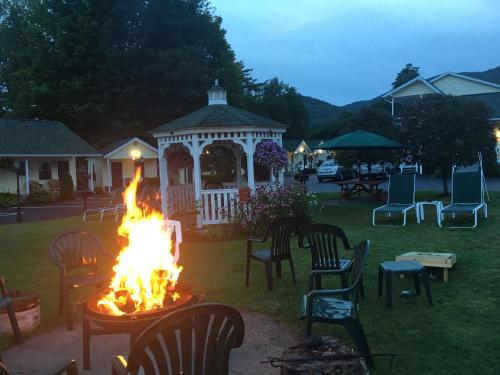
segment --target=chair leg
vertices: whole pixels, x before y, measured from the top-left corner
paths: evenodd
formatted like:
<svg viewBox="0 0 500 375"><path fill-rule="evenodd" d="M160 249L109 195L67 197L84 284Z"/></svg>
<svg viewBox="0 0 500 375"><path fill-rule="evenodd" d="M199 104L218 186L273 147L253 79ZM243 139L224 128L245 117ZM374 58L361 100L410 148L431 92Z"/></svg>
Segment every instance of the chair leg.
<svg viewBox="0 0 500 375"><path fill-rule="evenodd" d="M64 298L65 302L65 313L67 328L70 331L72 331L74 327L73 326L72 311L71 306L71 302L70 298L69 291L70 290L66 289Z"/></svg>
<svg viewBox="0 0 500 375"><path fill-rule="evenodd" d="M353 341L357 350L361 356L363 356L368 366L373 369L375 366L371 356L370 355L370 351L368 343L360 319L350 319L345 322L345 326Z"/></svg>
<svg viewBox="0 0 500 375"><path fill-rule="evenodd" d="M294 285L296 285L296 280L294 268L292 257L290 256L289 260L291 269L292 277Z"/></svg>
<svg viewBox="0 0 500 375"><path fill-rule="evenodd" d="M414 277L414 281L416 293L419 295L421 294L420 281L420 274L415 274Z"/></svg>
<svg viewBox="0 0 500 375"><path fill-rule="evenodd" d="M277 279L281 279L281 261L277 260L279 261L276 261L276 267Z"/></svg>
<svg viewBox="0 0 500 375"><path fill-rule="evenodd" d="M273 286L272 269L272 262L270 261L269 261L265 262L266 277L268 290L271 291L273 290Z"/></svg>
<svg viewBox="0 0 500 375"><path fill-rule="evenodd" d="M385 275L386 292L387 306L387 307L391 307L393 306L392 297L392 273L388 272Z"/></svg>
<svg viewBox="0 0 500 375"><path fill-rule="evenodd" d="M17 344L20 344L22 340L21 338L21 334L20 330L14 310L12 303L7 307L7 311L11 325L14 334L15 340Z"/></svg>
<svg viewBox="0 0 500 375"><path fill-rule="evenodd" d="M378 280L378 296L380 297L382 296L383 280L384 276L383 274L383 270L380 268L379 267Z"/></svg>
<svg viewBox="0 0 500 375"><path fill-rule="evenodd" d="M429 306L433 306L431 290L430 289L429 283L429 279L427 271L424 268L421 273L421 277L425 292L428 300Z"/></svg>
<svg viewBox="0 0 500 375"><path fill-rule="evenodd" d="M249 287L249 282L250 270L250 266L251 258L249 257L247 257L246 268L246 287Z"/></svg>

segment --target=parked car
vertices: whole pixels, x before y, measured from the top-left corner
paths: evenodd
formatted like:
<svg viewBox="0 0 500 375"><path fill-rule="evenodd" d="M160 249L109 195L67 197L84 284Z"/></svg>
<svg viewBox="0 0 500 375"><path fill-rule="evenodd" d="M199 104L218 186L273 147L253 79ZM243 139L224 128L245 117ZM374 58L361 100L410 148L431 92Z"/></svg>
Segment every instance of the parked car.
<svg viewBox="0 0 500 375"><path fill-rule="evenodd" d="M356 168L360 179L364 179L369 177L375 178L379 178L388 179L390 174L393 173L394 168L392 163L376 163L371 165L371 170L369 175L368 167L367 164L361 164L361 168Z"/></svg>
<svg viewBox="0 0 500 375"><path fill-rule="evenodd" d="M317 170L317 178L320 183L327 179L336 180L342 180L343 178L342 172L343 168L332 160L327 160L321 164L321 165Z"/></svg>

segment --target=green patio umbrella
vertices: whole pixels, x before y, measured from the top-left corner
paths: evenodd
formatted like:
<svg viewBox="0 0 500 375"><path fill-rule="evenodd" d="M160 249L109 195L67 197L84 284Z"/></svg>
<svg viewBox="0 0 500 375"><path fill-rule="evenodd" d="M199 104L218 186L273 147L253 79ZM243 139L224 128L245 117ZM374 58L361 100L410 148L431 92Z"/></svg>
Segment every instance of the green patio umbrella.
<svg viewBox="0 0 500 375"><path fill-rule="evenodd" d="M363 150L377 150L400 149L405 148L400 143L384 137L377 134L361 130L357 130L352 132L345 134L322 143L316 147L316 149L331 150L358 150L358 165L361 165L362 158L361 154ZM368 170L371 174L371 165L368 165Z"/></svg>
<svg viewBox="0 0 500 375"><path fill-rule="evenodd" d="M405 147L397 142L371 132L360 130L354 131L327 141L316 147L317 149L332 150L370 150L393 149L400 149Z"/></svg>

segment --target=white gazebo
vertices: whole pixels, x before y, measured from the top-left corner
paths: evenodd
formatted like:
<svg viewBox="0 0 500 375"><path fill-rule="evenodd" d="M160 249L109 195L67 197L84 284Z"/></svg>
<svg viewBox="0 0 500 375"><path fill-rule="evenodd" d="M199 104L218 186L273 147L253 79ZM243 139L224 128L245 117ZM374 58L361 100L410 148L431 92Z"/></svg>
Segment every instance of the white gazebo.
<svg viewBox="0 0 500 375"><path fill-rule="evenodd" d="M152 133L158 142L158 148L162 213L167 216L184 208L196 208L198 228L208 224L217 224L229 221L229 215L239 198L240 187L248 187L253 194L258 183L255 178L253 155L257 144L263 140L273 140L282 147L282 136L286 129L286 125L226 104L226 90L216 83L208 92L208 105L180 118L154 129ZM224 147L232 150L236 164L234 181L222 181L216 186L209 184L202 185L202 178L201 157L208 147ZM188 150L193 159L192 178L177 178L179 185L169 186L169 173L167 169L167 154L169 147L175 144L181 144ZM277 183L283 184L283 170L280 170ZM246 154L246 168L242 168L242 154ZM270 183L272 178L269 174L269 179L263 183Z"/></svg>

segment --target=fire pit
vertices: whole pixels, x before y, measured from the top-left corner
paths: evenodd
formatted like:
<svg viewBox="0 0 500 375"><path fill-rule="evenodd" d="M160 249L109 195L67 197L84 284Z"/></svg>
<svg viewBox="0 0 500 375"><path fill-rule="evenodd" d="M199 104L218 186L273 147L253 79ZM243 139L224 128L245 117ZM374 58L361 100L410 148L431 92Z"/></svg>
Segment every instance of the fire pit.
<svg viewBox="0 0 500 375"><path fill-rule="evenodd" d="M200 289L178 280L184 267L178 265L179 249L172 246L171 231L162 214L144 206L139 207L136 202L137 188L141 174L138 168L134 179L124 193L124 197L126 212L118 229L118 235L122 238L124 245L117 257L113 268L114 274L106 288L97 291L79 300L76 306L77 313L82 317L83 331L83 355L84 369L90 368L90 337L94 335L121 334L125 333L130 335L131 345L140 333L154 321L180 308L204 301L204 292Z"/></svg>
<svg viewBox="0 0 500 375"><path fill-rule="evenodd" d="M84 369L90 369L90 339L92 336L116 334L128 334L130 338L130 347L141 332L148 326L158 319L178 309L203 302L205 298L204 291L199 287L183 282L179 282L176 286L176 292L180 294L180 298L163 307L151 310L133 312L121 315L114 315L104 312L97 307L97 303L102 296L107 293L107 289L98 290L78 300L76 304L76 313L82 317L83 350L83 365Z"/></svg>

